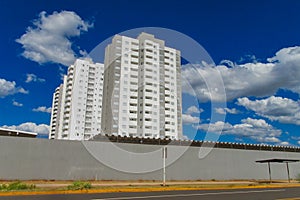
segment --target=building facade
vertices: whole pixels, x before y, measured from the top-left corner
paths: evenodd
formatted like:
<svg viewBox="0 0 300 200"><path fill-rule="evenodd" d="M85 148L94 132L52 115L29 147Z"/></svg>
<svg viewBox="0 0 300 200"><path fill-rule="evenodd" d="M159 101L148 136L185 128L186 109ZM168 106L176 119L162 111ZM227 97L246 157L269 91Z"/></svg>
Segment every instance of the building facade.
<svg viewBox="0 0 300 200"><path fill-rule="evenodd" d="M68 68L68 72L64 79L63 83L55 91L53 95L52 110L49 139L88 140L98 134L102 134L152 138L161 138L182 139L181 76L181 64L180 51L166 46L165 41L155 38L152 34L142 33L136 38L117 35L112 39L112 43L107 46L105 50L105 54L104 65L99 63L94 63L89 60L78 60Z"/></svg>
<svg viewBox="0 0 300 200"><path fill-rule="evenodd" d="M95 135L101 133L102 100L103 90L103 79L104 65L99 63L94 63L89 60L85 60L77 59L74 64L69 67L67 75L64 78L63 84L58 87L53 95L52 110L50 128L49 139L58 139L81 140L87 140L91 138Z"/></svg>
<svg viewBox="0 0 300 200"><path fill-rule="evenodd" d="M180 51L166 46L164 41L156 38L152 34L142 33L136 38L133 38L117 35L112 39L112 43L108 45L105 51L105 59L104 88L103 101L102 124L102 129L104 133L116 135L157 138L165 138L178 139L182 138L182 122L181 91L181 68Z"/></svg>

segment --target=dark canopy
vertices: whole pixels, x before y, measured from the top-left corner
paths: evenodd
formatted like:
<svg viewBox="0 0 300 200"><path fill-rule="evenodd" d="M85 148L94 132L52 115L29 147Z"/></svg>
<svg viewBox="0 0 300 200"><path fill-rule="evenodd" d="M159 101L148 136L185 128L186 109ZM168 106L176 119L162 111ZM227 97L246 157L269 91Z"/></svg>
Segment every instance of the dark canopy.
<svg viewBox="0 0 300 200"><path fill-rule="evenodd" d="M259 160L255 162L262 163L268 163L275 162L279 163L294 162L299 162L300 160L296 159L287 159L273 158L274 159Z"/></svg>

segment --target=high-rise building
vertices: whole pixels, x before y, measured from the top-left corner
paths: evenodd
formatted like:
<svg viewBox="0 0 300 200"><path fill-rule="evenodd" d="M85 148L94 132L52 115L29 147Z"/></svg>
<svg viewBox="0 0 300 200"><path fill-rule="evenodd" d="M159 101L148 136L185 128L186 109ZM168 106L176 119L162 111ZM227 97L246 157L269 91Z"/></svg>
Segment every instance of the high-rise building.
<svg viewBox="0 0 300 200"><path fill-rule="evenodd" d="M68 68L68 72L64 79L63 83L55 91L53 95L52 112L49 139L87 140L100 133L104 134L126 136L157 138L165 138L178 139L182 138L181 76L181 64L180 51L166 46L164 41L156 38L152 34L142 33L136 38L117 35L112 39L112 43L107 46L105 50L105 64L93 63L89 60L78 60Z"/></svg>
<svg viewBox="0 0 300 200"><path fill-rule="evenodd" d="M112 43L108 45L105 51L104 94L103 93L102 129L104 133L109 134L125 136L131 136L157 138L164 137L175 139L182 138L182 123L181 90L181 62L180 51L166 46L164 41L156 38L152 34L142 33L136 39L124 36L117 35L112 39Z"/></svg>
<svg viewBox="0 0 300 200"><path fill-rule="evenodd" d="M85 60L77 59L74 64L69 67L67 75L64 78L63 84L58 87L55 91L53 98L51 120L49 138L53 139L86 140L101 132L101 127L103 84L103 79L104 65L99 63L94 63L89 60Z"/></svg>
<svg viewBox="0 0 300 200"><path fill-rule="evenodd" d="M50 125L49 135L49 139L58 139L58 135L60 120L60 116L61 118L60 112L62 104L62 100L63 84L62 84L58 87L57 87L53 95L52 104L51 118Z"/></svg>

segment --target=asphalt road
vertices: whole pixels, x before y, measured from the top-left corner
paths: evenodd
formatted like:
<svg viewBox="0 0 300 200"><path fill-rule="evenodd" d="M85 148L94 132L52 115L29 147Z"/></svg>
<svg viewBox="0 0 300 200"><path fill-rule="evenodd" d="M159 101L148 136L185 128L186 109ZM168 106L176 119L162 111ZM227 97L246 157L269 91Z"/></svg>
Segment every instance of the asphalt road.
<svg viewBox="0 0 300 200"><path fill-rule="evenodd" d="M185 191L152 192L132 193L115 193L93 194L52 195L23 196L12 196L0 197L0 200L128 200L133 199L140 200L151 200L155 199L160 200L182 200L180 199L189 200L220 200L218 199L227 200L264 200L268 200L292 198L300 198L300 187L296 188L281 188L259 189L254 189L214 190Z"/></svg>

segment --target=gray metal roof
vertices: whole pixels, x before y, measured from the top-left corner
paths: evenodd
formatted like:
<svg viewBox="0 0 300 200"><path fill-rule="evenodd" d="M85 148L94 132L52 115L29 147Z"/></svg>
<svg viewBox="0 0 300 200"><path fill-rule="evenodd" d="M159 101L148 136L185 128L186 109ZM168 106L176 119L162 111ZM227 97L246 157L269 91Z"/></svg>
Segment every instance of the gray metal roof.
<svg viewBox="0 0 300 200"><path fill-rule="evenodd" d="M37 133L30 132L18 130L14 130L2 128L0 126L0 136L11 136L26 137L36 137L37 135Z"/></svg>

